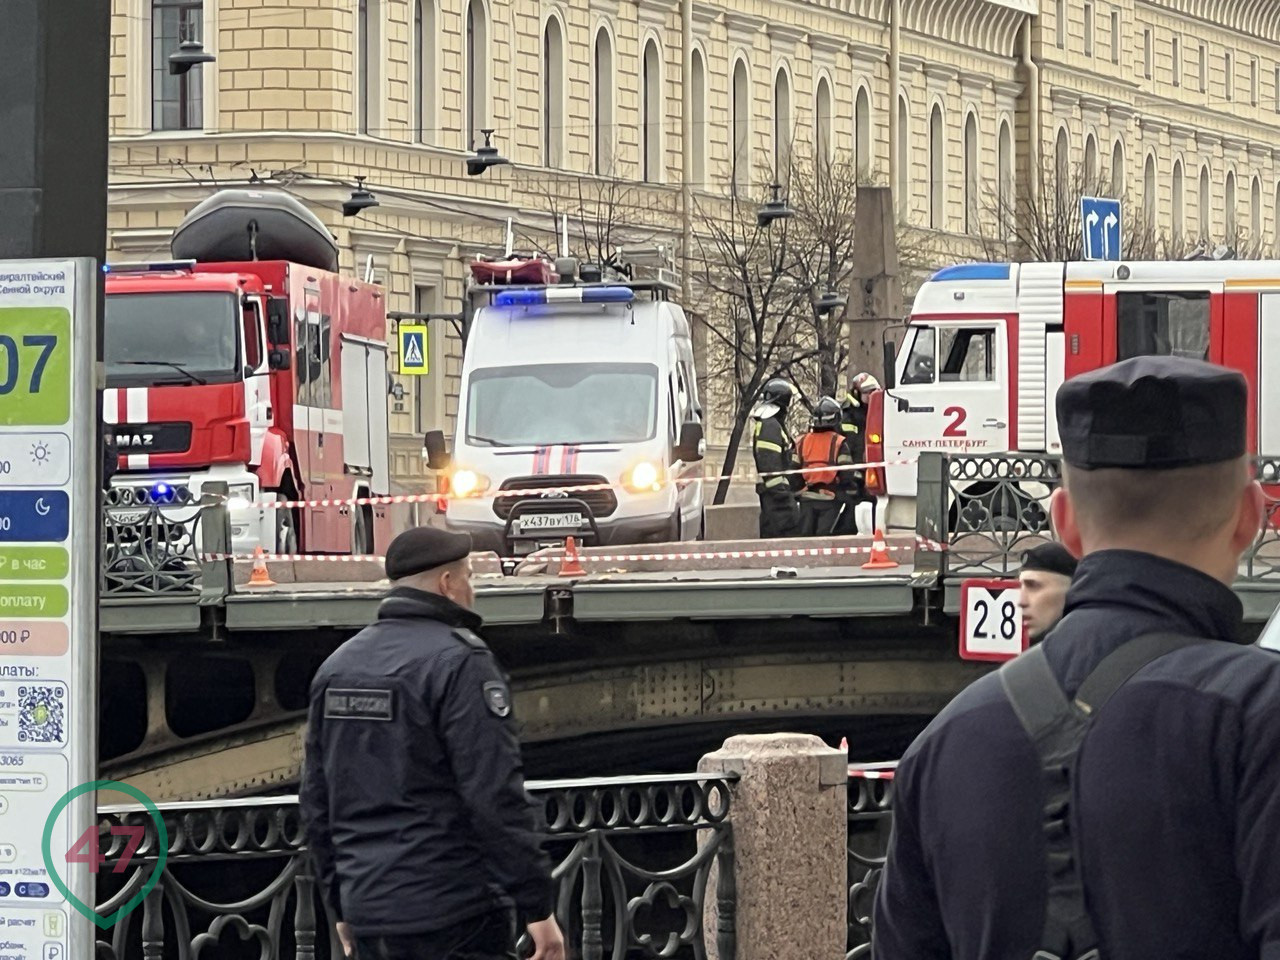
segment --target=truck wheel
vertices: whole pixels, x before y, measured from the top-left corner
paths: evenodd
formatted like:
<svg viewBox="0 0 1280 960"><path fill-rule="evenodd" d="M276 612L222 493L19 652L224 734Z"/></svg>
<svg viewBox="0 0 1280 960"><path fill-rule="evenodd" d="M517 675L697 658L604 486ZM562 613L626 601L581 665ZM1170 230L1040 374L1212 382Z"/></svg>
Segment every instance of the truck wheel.
<svg viewBox="0 0 1280 960"><path fill-rule="evenodd" d="M286 555L298 553L298 537L296 517L293 509L277 508L275 512L275 553Z"/></svg>

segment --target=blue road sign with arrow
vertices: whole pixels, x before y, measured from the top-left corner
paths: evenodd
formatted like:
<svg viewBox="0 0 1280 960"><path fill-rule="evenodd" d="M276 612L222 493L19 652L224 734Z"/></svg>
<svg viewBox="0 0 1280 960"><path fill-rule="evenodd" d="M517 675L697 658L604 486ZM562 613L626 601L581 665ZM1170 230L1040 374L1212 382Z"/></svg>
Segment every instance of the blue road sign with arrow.
<svg viewBox="0 0 1280 960"><path fill-rule="evenodd" d="M1087 197L1081 197L1081 210L1083 233L1083 260L1119 260L1121 256L1121 203L1118 199Z"/></svg>

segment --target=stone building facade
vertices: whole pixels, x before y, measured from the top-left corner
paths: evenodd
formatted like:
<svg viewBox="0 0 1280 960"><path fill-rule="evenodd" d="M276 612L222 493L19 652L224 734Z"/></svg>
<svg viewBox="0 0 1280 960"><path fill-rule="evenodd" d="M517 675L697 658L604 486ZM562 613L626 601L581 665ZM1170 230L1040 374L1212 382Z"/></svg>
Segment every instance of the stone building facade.
<svg viewBox="0 0 1280 960"><path fill-rule="evenodd" d="M654 235L688 255L699 198L733 190L765 200L760 164L785 151L844 153L867 179L892 186L902 222L929 232L939 261L973 254L973 236L993 229L980 197L1015 196L1032 188L1040 170L1078 168L1109 178L1130 203L1126 217L1145 216L1170 235L1216 241L1245 233L1274 254L1280 233L1280 7L1274 0L589 0L113 0L112 137L109 252L114 259L164 258L171 227L214 187L264 180L297 193L320 215L341 243L343 269L372 273L388 287L392 310L456 310L469 256L501 249L508 217L514 218L517 248L550 241L549 209L567 209L605 184L626 184L626 215L644 216ZM404 380L405 396L392 402L393 472L408 488L421 486L421 431L450 425L458 386L460 347L448 325L433 323L432 374ZM168 76L163 59L187 36L198 37L218 59L181 78ZM487 128L509 164L472 178L464 174L465 158ZM340 213L356 176L363 176L381 205L350 219Z"/></svg>

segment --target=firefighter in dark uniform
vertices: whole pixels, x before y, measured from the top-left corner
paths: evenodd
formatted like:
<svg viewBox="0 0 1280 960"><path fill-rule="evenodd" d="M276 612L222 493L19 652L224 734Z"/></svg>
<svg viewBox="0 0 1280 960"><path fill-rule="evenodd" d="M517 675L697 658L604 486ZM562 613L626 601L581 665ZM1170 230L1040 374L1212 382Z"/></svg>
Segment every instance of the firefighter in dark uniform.
<svg viewBox="0 0 1280 960"><path fill-rule="evenodd" d="M839 521L852 514L852 499L857 483L852 470L840 470L835 468L852 465L854 460L848 441L841 430L841 408L839 402L830 397L822 397L815 407L811 431L800 438L796 446L801 468L814 471L801 474L805 485L798 495L800 514L800 535L806 537L832 535Z"/></svg>
<svg viewBox="0 0 1280 960"><path fill-rule="evenodd" d="M848 440L855 463L866 463L866 427L869 398L881 386L873 375L865 371L857 374L851 378L849 390L841 402L841 429ZM856 504L866 502L871 504L871 525L875 525L875 498L866 492L864 471L856 471L856 482L850 492L848 508L842 513L835 531L838 535L850 535L858 532L855 513Z"/></svg>
<svg viewBox="0 0 1280 960"><path fill-rule="evenodd" d="M515 957L517 912L527 926L538 960L563 960L564 940L555 918L551 864L542 847L541 818L524 788L521 754L506 680L489 648L476 632L483 622L472 610L470 536L422 527L400 534L387 549L386 572L393 586L379 608L377 621L343 644L321 666L312 682L300 805L319 885L346 951L361 960L502 960Z"/></svg>
<svg viewBox="0 0 1280 960"><path fill-rule="evenodd" d="M1081 559L1067 594L1064 617L1043 641L962 691L909 747L896 771L893 833L875 904L872 955L877 960L1021 960L1089 957L1104 960L1272 960L1280 952L1280 654L1241 642L1242 604L1231 589L1240 558L1259 532L1265 504L1246 457L1247 386L1240 374L1197 359L1141 357L1068 379L1055 398L1064 458L1064 489L1054 494L1051 516L1063 544Z"/></svg>
<svg viewBox="0 0 1280 960"><path fill-rule="evenodd" d="M785 472L798 469L794 440L785 423L787 410L796 392L794 387L786 380L776 378L768 381L763 387L760 401L751 413L752 448L755 465L761 476L756 488L760 503L760 536L765 539L797 536L799 531L799 514L796 493L803 485L801 474Z"/></svg>

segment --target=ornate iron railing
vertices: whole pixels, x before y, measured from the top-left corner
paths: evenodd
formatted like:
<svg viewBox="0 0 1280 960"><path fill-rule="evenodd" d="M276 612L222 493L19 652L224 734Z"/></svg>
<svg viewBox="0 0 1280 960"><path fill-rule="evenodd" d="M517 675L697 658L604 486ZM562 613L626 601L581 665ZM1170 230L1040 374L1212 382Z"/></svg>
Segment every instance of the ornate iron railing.
<svg viewBox="0 0 1280 960"><path fill-rule="evenodd" d="M211 594L224 595L230 582L226 563L203 561L202 556L227 554L230 537L224 484L207 484L202 498L197 498L184 486L167 487L159 491L147 484L113 486L103 493L102 528L101 594L103 598L154 596L197 599Z"/></svg>
<svg viewBox="0 0 1280 960"><path fill-rule="evenodd" d="M873 902L886 858L892 820L893 774L896 764L875 764L862 766L851 766L848 788L848 938L846 960L861 960L870 956L873 920Z"/></svg>
<svg viewBox="0 0 1280 960"><path fill-rule="evenodd" d="M944 549L920 549L916 557L916 568L956 579L967 577L1005 577L1017 574L1023 552L1054 538L1049 513L1049 499L1062 482L1062 465L1058 457L1008 454L986 455L953 455L923 452L919 457L917 499L917 534ZM1245 582L1280 581L1280 498L1268 500L1267 520L1254 543L1241 559L1240 580ZM1256 458L1256 476L1270 492L1280 486L1280 458Z"/></svg>
<svg viewBox="0 0 1280 960"><path fill-rule="evenodd" d="M715 867L716 949L720 960L732 960L735 953L734 855L729 814L731 778L693 775L530 782L527 789L543 804L558 886L557 915L575 960L631 960L642 957L705 959L707 953L703 927L710 878ZM337 960L343 954L312 873L296 796L158 805L168 833L168 856L160 878L138 908L99 936L97 955L102 960L131 958L193 960L208 956ZM99 868L99 914L107 916L142 890L157 865L158 837L152 817L138 804L99 809L104 864ZM144 827L145 835L126 867L116 875L129 838L109 833L111 827ZM533 952L525 934L516 947L522 957Z"/></svg>

